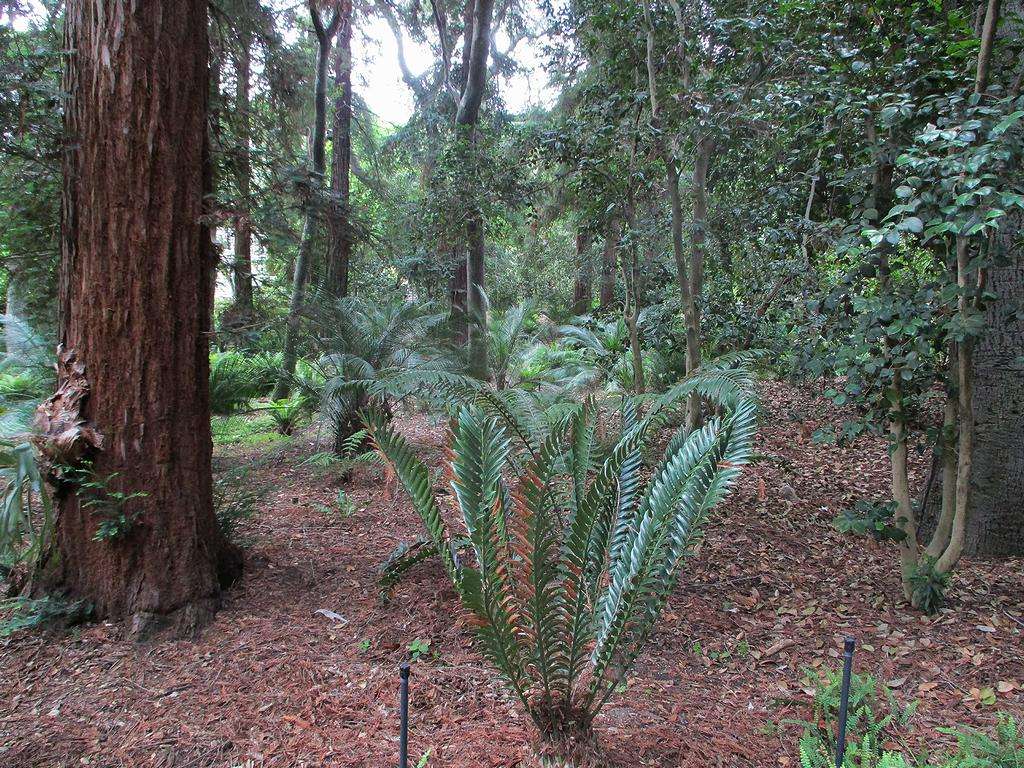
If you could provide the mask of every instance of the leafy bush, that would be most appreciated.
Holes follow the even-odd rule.
[[[0,602],[0,610],[9,611],[7,618],[0,622],[0,638],[7,637],[20,630],[31,629],[57,624],[66,626],[85,621],[92,612],[91,606],[83,601],[68,602],[52,596],[47,596],[38,599],[16,598]]]
[[[452,550],[453,537],[444,523],[427,468],[380,415],[367,414],[370,435],[404,485],[447,572],[471,618],[486,657],[494,664],[539,730],[542,753],[570,763],[593,750],[592,720],[624,679],[654,627],[704,521],[737,476],[750,453],[755,424],[755,403],[736,387],[736,373],[716,372],[692,377],[655,402],[646,417],[639,420],[633,401],[625,400],[622,436],[603,460],[596,460],[595,437],[600,414],[592,399],[576,405],[541,439],[496,397],[459,408],[453,421],[450,468],[456,497],[476,563],[460,563]],[[695,432],[677,431],[648,483],[640,478],[641,453],[670,404],[694,391],[715,400],[726,413]]]
[[[577,324],[564,325],[558,329],[568,345],[581,351],[582,357],[578,381],[581,386],[602,387],[614,382],[621,385],[623,377],[621,370],[616,370],[625,363],[631,366],[631,362],[626,359],[629,348],[629,336],[627,327],[622,317],[601,322],[586,318],[580,318]],[[631,369],[628,380],[632,380]]]
[[[277,432],[276,423],[271,416],[262,412],[251,415],[238,415],[227,417],[216,417],[211,420],[211,431],[214,445],[251,445],[287,441],[287,437]]]
[[[282,352],[262,353],[248,359],[249,373],[252,387],[256,397],[265,397],[270,395],[273,390],[282,367]]]
[[[52,534],[54,522],[52,504],[38,469],[35,452],[29,443],[0,440],[0,576],[6,575],[16,566],[20,564],[32,571],[42,556]]]
[[[929,557],[922,557],[915,566],[909,578],[912,591],[912,604],[928,615],[935,615],[945,602],[945,597],[949,582],[949,574],[941,572],[936,569],[936,561]]]
[[[846,509],[834,520],[834,525],[839,532],[863,535],[870,535],[877,541],[902,541],[905,537],[905,533],[896,526],[894,518],[897,506],[894,502],[874,502],[862,499],[857,501],[852,509]]]
[[[843,763],[844,768],[924,768],[928,764],[924,760],[885,750],[883,745],[901,742],[916,711],[916,701],[903,708],[891,692],[871,677],[854,674],[851,683],[848,717],[848,741]],[[1021,768],[1024,764],[1024,733],[1012,715],[999,713],[994,735],[963,728],[939,728],[943,734],[956,736],[958,746],[952,753],[931,762],[944,768]],[[804,730],[799,746],[801,768],[833,768],[836,763],[836,745],[841,685],[841,673],[832,670],[816,688],[812,722],[802,722]]]
[[[1024,764],[1024,731],[1012,715],[1001,712],[997,717],[997,723],[994,736],[967,729],[942,729],[944,733],[957,735],[957,750],[944,764],[944,768],[1021,768]]]
[[[322,357],[314,364],[308,364],[308,375],[303,376],[301,364],[292,383],[299,392],[321,403],[321,414],[333,424],[335,432],[335,450],[340,454],[345,441],[362,428],[357,413],[371,401],[387,410],[389,400],[405,396],[418,385],[410,382],[424,372],[452,369],[452,361],[439,347],[431,344],[430,335],[445,319],[445,315],[432,312],[431,306],[411,301],[372,302],[349,296],[333,304],[319,307],[312,315],[312,326]]]
[[[6,372],[0,372],[0,400],[40,400],[49,392],[52,377],[48,376],[41,370],[33,368],[18,371]]]

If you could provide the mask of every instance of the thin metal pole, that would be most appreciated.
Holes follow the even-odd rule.
[[[411,671],[409,663],[403,662],[400,667],[401,684],[400,689],[400,731],[399,754],[399,768],[407,768],[408,764],[408,716],[409,694],[409,682]]]
[[[852,671],[853,657],[855,649],[855,639],[847,636],[844,647],[844,664],[839,715],[839,729],[836,756],[836,768],[842,768],[846,749],[846,738],[849,697]]]

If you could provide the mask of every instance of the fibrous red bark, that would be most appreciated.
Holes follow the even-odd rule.
[[[91,494],[143,494],[126,503],[134,524],[117,539],[94,540],[100,514],[75,487],[58,486],[56,535],[59,563],[50,578],[73,596],[90,602],[100,617],[129,620],[137,636],[168,624],[184,634],[199,628],[214,614],[222,589],[241,569],[240,555],[220,534],[213,511],[208,380],[214,254],[202,204],[211,179],[207,139],[208,61],[207,6],[204,0],[134,2],[111,0],[105,3],[71,2],[67,10],[66,128],[68,137],[65,166],[61,287],[61,337],[64,353],[75,361],[60,370],[59,390],[81,392],[68,416],[83,430],[102,436],[101,445],[92,445],[90,474],[106,488]]]

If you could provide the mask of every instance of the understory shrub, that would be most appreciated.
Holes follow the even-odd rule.
[[[892,691],[872,677],[854,673],[851,678],[847,727],[847,748],[844,759],[844,766],[859,768],[890,766],[894,768],[902,763],[885,761],[886,757],[883,744],[892,742],[904,735],[917,707],[915,702],[905,707],[900,705]],[[835,765],[842,678],[841,671],[830,670],[816,686],[812,721],[799,723],[805,727],[800,743],[801,762],[805,768],[823,768]]]
[[[736,371],[698,373],[651,403],[646,417],[639,416],[635,401],[624,399],[621,436],[607,454],[599,456],[595,439],[601,414],[593,398],[573,405],[541,436],[501,399],[482,392],[479,401],[457,407],[451,429],[449,475],[473,557],[459,558],[453,544],[457,537],[444,523],[428,469],[380,414],[366,414],[370,435],[407,490],[487,656],[538,728],[540,761],[552,765],[584,766],[597,759],[592,727],[594,718],[623,681],[654,628],[704,522],[749,457],[755,426],[755,407],[746,375]],[[649,480],[641,478],[642,452],[672,404],[694,391],[718,404],[724,414],[692,432],[677,430]]]

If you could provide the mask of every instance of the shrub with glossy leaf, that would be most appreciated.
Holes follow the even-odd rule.
[[[541,760],[558,765],[584,765],[594,758],[592,720],[625,677],[654,628],[703,523],[749,458],[755,426],[755,405],[736,385],[735,371],[722,371],[695,376],[651,404],[647,417],[638,419],[633,401],[624,401],[622,435],[610,452],[599,451],[595,438],[601,414],[592,399],[572,407],[541,439],[520,424],[514,412],[485,407],[486,397],[460,408],[452,422],[449,470],[454,495],[473,553],[472,563],[459,563],[450,544],[458,535],[447,528],[426,467],[381,416],[367,415],[370,435],[405,487],[479,637],[484,655],[493,663],[539,729]],[[725,412],[697,432],[676,432],[649,480],[641,478],[642,453],[673,402],[695,390],[715,398]]]

